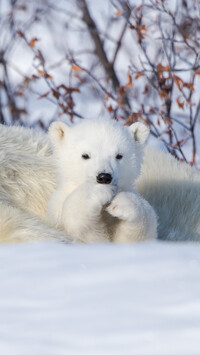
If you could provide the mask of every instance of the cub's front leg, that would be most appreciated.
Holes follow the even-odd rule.
[[[102,210],[105,205],[111,202],[116,193],[116,187],[112,185],[104,185],[98,184],[84,183],[71,193],[65,200],[63,204],[61,218],[61,225],[69,236],[72,237],[78,241],[87,242],[96,242],[109,241],[109,237],[106,226],[102,218]]]
[[[157,234],[157,220],[156,215],[153,209],[146,200],[143,199],[139,194],[132,192],[121,192],[117,194],[106,209],[107,212],[114,217],[118,217],[119,221],[116,226],[113,237],[113,241],[118,242],[129,242],[146,240],[156,238]]]

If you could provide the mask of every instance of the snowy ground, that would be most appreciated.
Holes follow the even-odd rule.
[[[142,244],[122,246],[118,245],[86,245],[34,244],[12,246],[4,245],[0,247],[0,354],[5,355],[111,355],[200,355],[200,244],[192,244],[188,243],[176,244],[160,242],[149,242]]]

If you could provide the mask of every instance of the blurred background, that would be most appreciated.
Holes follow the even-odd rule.
[[[102,116],[124,121],[127,125],[138,120],[148,125],[151,131],[150,143],[160,146],[182,161],[200,168],[200,40],[200,4],[198,0],[128,0],[28,0],[0,0],[0,123],[10,125],[22,125],[47,130],[51,121],[60,119],[70,123],[88,117],[98,117]]]

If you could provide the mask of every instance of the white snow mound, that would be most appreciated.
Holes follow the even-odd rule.
[[[156,241],[132,245],[66,245],[54,243],[16,245],[12,246],[4,245],[0,247],[0,354],[5,355],[167,355],[200,355],[200,244],[160,242]]]

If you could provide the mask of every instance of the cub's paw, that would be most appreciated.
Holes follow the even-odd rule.
[[[132,222],[136,221],[139,217],[141,208],[140,199],[138,195],[134,193],[128,192],[121,192],[115,196],[111,202],[106,208],[106,211],[113,216],[125,221]]]
[[[106,206],[110,203],[116,194],[117,192],[117,187],[118,186],[109,184],[110,185],[102,184],[95,184],[92,189],[90,196],[93,201],[94,204],[101,206],[101,207]]]

